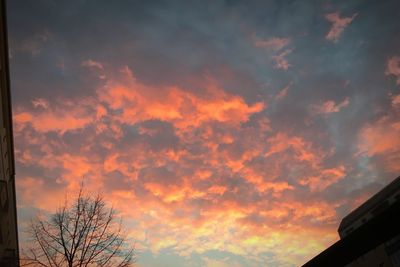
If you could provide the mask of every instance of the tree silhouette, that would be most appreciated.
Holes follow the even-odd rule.
[[[23,259],[20,266],[72,267],[93,266],[101,266],[106,267],[111,266],[126,267],[131,266],[135,260],[134,250],[133,246],[129,247],[121,226],[121,219],[116,223],[115,211],[111,208],[107,208],[106,204],[102,196],[98,193],[96,197],[85,196],[81,187],[79,194],[75,201],[69,206],[66,202],[63,207],[59,208],[56,213],[51,215],[45,219],[38,217],[32,220],[28,228],[28,233],[31,240],[31,244],[27,250],[23,251]]]

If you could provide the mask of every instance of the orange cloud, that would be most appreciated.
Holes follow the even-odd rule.
[[[369,156],[383,154],[387,152],[391,152],[398,151],[400,147],[400,127],[398,127],[398,122],[391,121],[389,117],[383,117],[375,123],[366,125],[360,132],[360,141],[358,146],[360,151],[365,153]]]
[[[269,149],[265,155],[267,157],[268,157],[276,153],[280,153],[285,151],[289,149],[293,149],[296,158],[301,161],[306,161],[315,164],[319,164],[319,157],[316,156],[315,152],[313,152],[312,145],[299,137],[290,137],[285,134],[280,132],[275,135],[268,140],[268,142],[270,145]]]
[[[207,191],[212,194],[214,194],[223,195],[227,190],[227,188],[223,186],[213,185],[212,187],[208,188],[208,190]]]
[[[16,161],[25,168],[35,167],[42,177],[21,175],[18,190],[21,205],[39,207],[50,212],[63,195],[64,189],[74,193],[84,177],[85,188],[92,192],[100,190],[124,218],[127,223],[129,235],[137,240],[139,249],[157,254],[166,248],[183,257],[216,249],[244,257],[256,258],[261,264],[267,261],[266,254],[273,249],[285,254],[289,249],[294,251],[290,257],[283,258],[283,263],[288,265],[303,261],[335,239],[335,204],[311,200],[304,204],[299,188],[308,190],[312,193],[324,190],[344,177],[346,169],[339,164],[326,168],[323,163],[329,154],[306,137],[273,129],[269,119],[263,111],[267,106],[262,102],[250,103],[240,96],[226,92],[211,80],[207,81],[204,90],[200,93],[173,86],[155,88],[139,82],[127,68],[119,74],[124,78],[107,80],[104,87],[100,87],[92,97],[82,99],[42,100],[30,107],[18,107],[14,116],[16,137],[19,141],[19,146],[16,150]],[[292,238],[294,233],[299,234],[308,241],[306,246]]]
[[[192,93],[186,92],[179,88],[173,87],[163,88],[161,93],[157,90],[138,83],[135,79],[131,79],[130,86],[112,84],[105,88],[99,91],[99,98],[106,103],[113,109],[121,109],[123,113],[121,119],[124,123],[133,124],[142,121],[153,119],[172,122],[178,128],[197,127],[203,123],[209,121],[214,121],[226,123],[239,124],[247,121],[252,114],[262,111],[265,107],[264,103],[260,102],[250,105],[245,102],[241,97],[227,94],[221,89],[211,83],[206,89],[207,93],[207,97],[199,97]],[[158,91],[158,94],[153,94],[154,91]]]
[[[392,106],[394,108],[391,113],[382,117],[376,121],[365,125],[359,132],[358,153],[370,157],[378,157],[383,160],[386,171],[397,174],[400,169],[400,159],[399,155],[400,151],[400,128],[399,111],[396,104],[393,104],[397,100],[396,96],[392,98]]]
[[[62,115],[60,114],[44,114],[33,118],[31,122],[33,126],[36,130],[45,132],[48,131],[57,131],[64,132],[70,130],[80,129],[84,127],[91,122],[91,118],[85,118],[71,115],[67,114]]]
[[[339,166],[338,168],[326,169],[321,170],[319,175],[317,176],[313,176],[305,178],[300,180],[300,184],[309,186],[312,192],[313,191],[321,191],[325,189],[329,186],[339,181],[344,178],[346,174],[344,166]]]
[[[92,115],[86,109],[84,105],[79,105],[74,108],[74,103],[61,101],[58,103],[54,103],[52,107],[46,99],[37,99],[32,102],[35,109],[40,108],[39,110],[29,111],[22,110],[14,112],[13,118],[16,125],[17,129],[30,125],[38,132],[45,132],[54,131],[62,133],[71,130],[82,129],[93,121]]]
[[[68,195],[62,186],[57,187],[50,187],[46,186],[46,181],[41,177],[28,176],[26,177],[20,177],[17,184],[18,198],[22,201],[18,201],[18,208],[25,207],[34,207],[40,210],[45,211],[54,211],[62,205],[68,199]]]
[[[42,107],[46,103],[46,110],[24,111],[16,112],[14,117],[18,127],[25,125],[29,122],[36,130],[44,132],[53,131],[64,132],[83,128],[94,121],[99,120],[107,114],[107,109],[101,103],[105,103],[113,110],[122,110],[122,115],[118,118],[121,122],[133,125],[139,122],[153,119],[170,122],[180,129],[191,127],[197,127],[205,122],[214,121],[236,125],[248,121],[250,116],[263,110],[266,106],[261,102],[247,104],[241,97],[227,94],[211,82],[206,89],[208,97],[202,97],[175,87],[162,88],[162,91],[141,84],[133,77],[129,77],[129,85],[122,85],[112,81],[104,88],[98,90],[97,99],[86,99],[73,103],[71,101],[59,100],[57,104],[50,105],[46,100],[34,101],[34,107]],[[98,125],[99,132],[104,130],[104,125]],[[96,118],[92,114],[91,109],[96,109]],[[77,108],[71,109],[72,104]]]
[[[22,125],[31,121],[32,119],[32,115],[30,113],[26,112],[20,112],[22,113],[18,113],[15,115],[13,117],[14,122],[19,125]]]

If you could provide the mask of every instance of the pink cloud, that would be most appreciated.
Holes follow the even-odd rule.
[[[290,87],[292,85],[290,84],[288,85],[284,88],[278,92],[278,93],[275,97],[276,100],[280,100],[284,99],[287,95]]]
[[[257,39],[253,42],[256,47],[265,49],[268,51],[273,52],[273,54],[272,58],[274,62],[275,63],[274,68],[279,69],[286,70],[291,66],[286,58],[286,56],[292,52],[294,50],[290,49],[283,49],[286,48],[290,43],[290,39],[288,38],[283,38],[273,37],[273,38],[261,40],[262,39]]]
[[[330,100],[327,101],[319,105],[314,105],[310,108],[317,114],[327,114],[340,112],[343,108],[347,107],[350,103],[350,101],[348,97],[346,97],[343,101],[339,103],[335,103],[334,101]]]
[[[396,77],[397,79],[396,83],[398,84],[396,85],[400,85],[400,57],[396,56],[394,56],[390,58],[387,63],[387,67],[385,73],[387,75],[392,75]]]
[[[102,65],[100,62],[92,60],[93,59],[89,59],[84,61],[80,64],[84,67],[91,68],[96,68],[102,70],[104,69],[103,63]]]
[[[35,108],[40,107],[46,109],[49,107],[49,104],[47,100],[42,98],[37,98],[31,101],[33,105]]]
[[[357,13],[354,14],[350,17],[340,17],[339,12],[334,12],[336,13],[331,13],[326,15],[325,17],[328,21],[332,23],[332,25],[329,31],[326,36],[326,39],[330,41],[337,42],[338,42],[339,39],[341,35],[347,26],[354,20],[357,15]]]
[[[40,55],[42,49],[45,44],[50,40],[51,40],[52,34],[47,30],[43,30],[31,36],[29,36],[20,42],[13,45],[13,48],[18,51],[26,52],[30,53],[33,57]]]
[[[399,108],[400,106],[400,94],[396,95],[395,95],[391,97],[391,101],[392,107],[397,108]]]
[[[272,57],[275,62],[275,68],[280,69],[286,70],[291,66],[287,59],[286,60],[286,56],[292,52],[292,50],[288,49],[287,49]]]
[[[274,51],[278,51],[289,45],[290,41],[290,39],[288,38],[280,38],[274,37],[269,39],[263,40],[256,40],[254,44],[255,44],[256,47],[270,49]]]

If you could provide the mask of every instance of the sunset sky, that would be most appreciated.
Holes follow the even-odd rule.
[[[63,204],[66,195],[73,197],[82,179],[88,192],[103,192],[108,203],[117,209],[132,242],[136,242],[139,267],[229,267],[299,266],[339,239],[336,228],[343,217],[400,174],[400,4],[398,0],[378,1],[374,0],[256,1],[216,0],[203,1],[9,0],[8,19],[15,148],[17,194],[20,229],[37,212],[50,213]]]

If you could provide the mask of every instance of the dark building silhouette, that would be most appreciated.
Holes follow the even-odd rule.
[[[400,267],[400,176],[360,206],[345,217],[341,222],[338,231],[341,239],[324,251],[305,264],[304,267],[319,266],[327,267],[332,266],[338,267],[342,266],[349,267],[367,267],[371,266],[382,267]]]
[[[15,185],[15,175],[13,145],[12,122],[9,75],[7,34],[6,17],[6,11],[5,0],[1,0],[0,5],[0,92],[1,101],[0,110],[0,267],[10,267],[19,266],[18,236],[17,227],[16,208]]]

